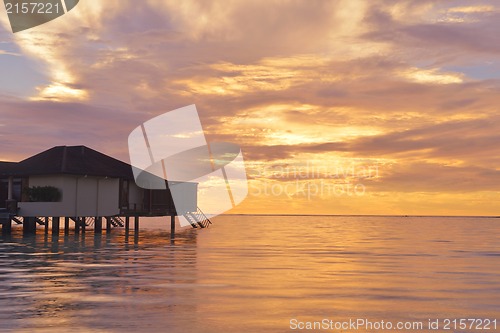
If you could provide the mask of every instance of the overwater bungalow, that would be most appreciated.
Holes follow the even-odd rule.
[[[108,229],[114,226],[128,226],[130,217],[135,218],[137,223],[140,216],[170,216],[173,224],[176,216],[182,215],[194,227],[206,227],[210,222],[197,207],[197,184],[192,182],[165,182],[167,189],[143,189],[135,183],[132,167],[126,163],[84,146],[57,146],[18,162],[0,162],[0,208],[2,216],[3,229],[9,230],[11,222],[23,224],[26,232],[34,232],[37,223],[47,226],[50,218],[54,228],[59,228],[59,219],[65,217],[65,230],[69,221],[73,221],[77,230],[93,224],[96,232],[102,231],[102,219],[106,220]],[[183,193],[182,207],[175,207],[170,190],[174,186]]]

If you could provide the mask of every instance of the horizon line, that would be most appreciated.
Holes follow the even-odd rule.
[[[321,216],[325,217],[329,216],[346,217],[433,217],[456,218],[500,218],[500,215],[415,215],[403,214],[399,215],[389,214],[286,214],[282,213],[270,214],[255,213],[257,214],[247,213],[236,213],[232,214],[222,214],[220,215],[235,216]]]

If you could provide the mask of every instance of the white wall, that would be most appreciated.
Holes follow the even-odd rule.
[[[19,216],[71,216],[111,216],[120,214],[119,201],[119,179],[98,177],[90,177],[62,175],[56,175],[54,176],[33,176],[29,178],[29,186],[53,186],[59,188],[62,193],[62,198],[61,202],[19,202],[20,209]],[[176,209],[179,214],[188,211],[197,211],[197,183],[185,183],[169,182],[172,194],[174,198]],[[132,210],[135,202],[140,210],[143,206],[143,189],[139,188],[132,180],[129,187],[129,205]]]
[[[109,216],[119,214],[119,180],[114,178],[92,177],[61,175],[53,176],[35,176],[29,177],[29,186],[53,186],[59,188],[62,193],[62,198],[61,202],[19,202],[20,209],[19,216]]]
[[[75,178],[67,176],[35,176],[29,177],[29,187],[38,186],[53,186],[59,189],[62,194],[62,198],[60,202],[19,202],[19,215],[24,216],[74,216],[75,208],[75,199],[76,195],[75,188]]]
[[[75,205],[76,209],[75,216],[95,216],[97,211],[97,205],[98,183],[98,179],[87,177],[83,178],[76,178],[75,184],[76,192]]]
[[[114,178],[110,178],[104,179],[101,178],[99,181],[99,189],[96,202],[96,215],[91,215],[87,214],[87,216],[109,216],[116,215],[120,213],[119,204],[119,187],[120,183],[119,179]]]

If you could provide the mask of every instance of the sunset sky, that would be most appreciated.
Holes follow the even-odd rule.
[[[0,160],[16,161],[56,145],[85,145],[128,162],[127,137],[135,127],[157,115],[187,105],[196,104],[208,140],[238,143],[242,148],[249,180],[249,197],[231,213],[485,215],[500,215],[500,3],[489,1],[374,0],[316,1],[253,1],[81,0],[77,7],[64,16],[39,27],[12,34],[4,8],[0,8]]]

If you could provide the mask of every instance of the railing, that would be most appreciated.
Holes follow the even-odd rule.
[[[210,226],[212,223],[208,217],[203,213],[199,207],[197,207],[197,211],[193,212],[187,212],[182,215],[186,218],[193,228],[197,228],[198,226],[202,228],[206,228]]]

